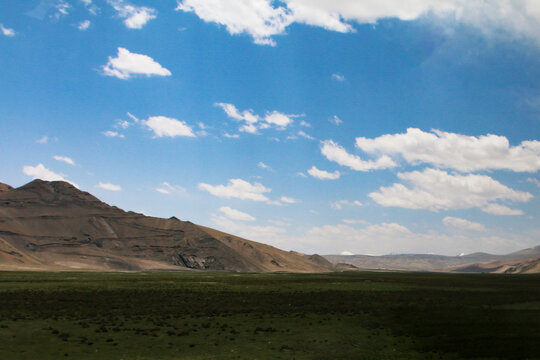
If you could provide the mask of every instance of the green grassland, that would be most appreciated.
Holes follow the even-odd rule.
[[[0,359],[187,359],[329,359],[448,359],[477,358],[540,359],[540,275],[487,275],[404,273],[259,274],[205,273],[68,273],[0,272]]]

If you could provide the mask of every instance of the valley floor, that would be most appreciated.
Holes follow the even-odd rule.
[[[7,359],[190,359],[456,359],[469,358],[540,359],[540,275],[526,275],[387,273],[269,274],[199,273],[96,273],[0,272],[0,359]]]

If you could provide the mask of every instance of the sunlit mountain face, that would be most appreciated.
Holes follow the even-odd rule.
[[[163,1],[137,0],[29,0],[0,2],[0,182],[18,187],[35,179],[64,180],[110,204],[148,215],[167,218],[172,216],[287,250],[324,254],[431,254],[454,255],[481,252],[503,254],[538,245],[540,206],[540,3],[533,0],[405,1],[307,0],[195,0]]]

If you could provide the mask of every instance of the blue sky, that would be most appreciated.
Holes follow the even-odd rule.
[[[481,251],[503,253],[539,244],[540,181],[540,6],[534,0],[477,0],[360,2],[351,0],[185,0],[181,1],[61,0],[23,1],[8,0],[0,3],[0,181],[19,187],[34,178],[69,181],[120,208],[161,217],[174,216],[285,249],[314,253],[438,253],[451,255]]]

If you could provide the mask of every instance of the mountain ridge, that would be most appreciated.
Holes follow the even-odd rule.
[[[103,202],[91,194],[80,190],[68,182],[35,180],[16,189],[6,185],[0,187],[5,190],[0,192],[0,269],[94,270],[99,271],[130,270],[202,270],[256,272],[321,272],[332,271],[334,267],[330,262],[314,261],[306,255],[285,251],[172,217],[168,219],[152,217],[133,212],[128,212]]]

